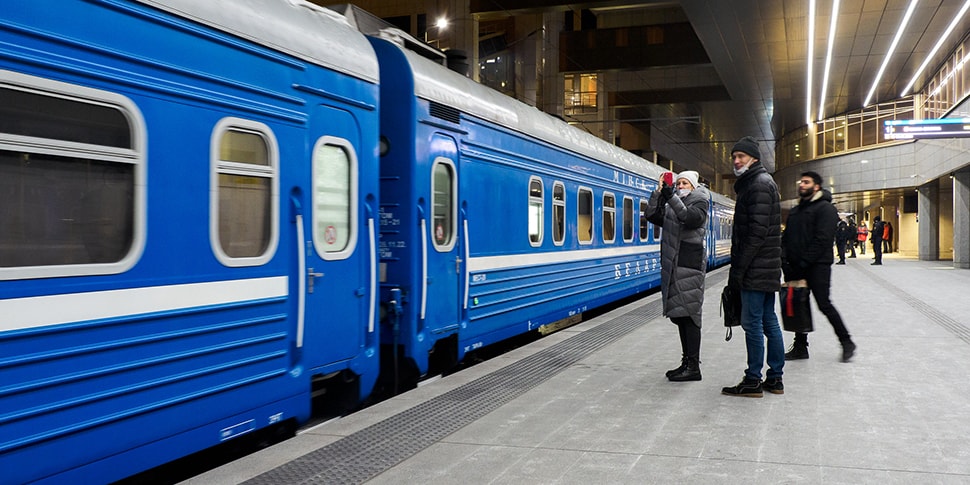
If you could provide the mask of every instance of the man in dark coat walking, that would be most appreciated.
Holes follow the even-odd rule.
[[[872,227],[870,231],[870,240],[873,246],[874,256],[875,261],[871,265],[882,265],[882,240],[884,228],[883,223],[880,216],[874,216]]]
[[[831,273],[834,260],[831,249],[839,217],[829,192],[823,189],[821,176],[815,172],[809,171],[801,174],[798,191],[800,198],[799,204],[790,210],[782,238],[784,281],[805,280],[821,312],[827,317],[843,347],[842,362],[849,362],[856,348],[838,312],[830,300]],[[792,347],[785,355],[786,360],[808,359],[808,333],[796,333]]]
[[[737,181],[734,186],[737,195],[732,236],[731,261],[728,286],[741,292],[741,326],[745,333],[747,364],[743,379],[738,385],[721,389],[723,394],[750,397],[762,397],[765,390],[775,394],[783,394],[784,343],[775,308],[775,296],[780,288],[781,268],[781,217],[780,198],[777,185],[760,160],[760,151],[757,141],[750,137],[744,137],[736,143],[732,150],[732,160]],[[765,364],[766,350],[768,369],[763,383],[761,372]]]
[[[835,240],[838,256],[839,254],[839,262],[835,264],[845,265],[845,258],[846,246],[849,239],[849,227],[846,222],[840,219],[835,233]]]

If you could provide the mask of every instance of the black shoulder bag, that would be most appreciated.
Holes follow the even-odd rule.
[[[730,286],[725,286],[721,295],[721,304],[720,309],[724,319],[724,325],[726,328],[725,340],[730,341],[733,335],[733,327],[741,325],[741,303],[740,290],[733,288]]]

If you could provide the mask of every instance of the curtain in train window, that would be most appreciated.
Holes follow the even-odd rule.
[[[432,239],[437,249],[449,250],[453,244],[456,219],[455,202],[455,172],[454,167],[448,159],[440,158],[434,162],[432,181],[432,206],[433,216]]]
[[[541,180],[532,177],[529,184],[528,223],[528,227],[530,243],[534,246],[538,246],[542,242],[543,234],[543,186]]]
[[[633,199],[629,197],[624,197],[623,202],[623,240],[626,242],[633,242],[633,233],[634,229],[633,222],[634,216],[633,203]]]
[[[647,241],[649,237],[649,224],[646,216],[647,202],[646,200],[640,199],[639,222],[639,240],[643,242]]]
[[[565,190],[564,185],[560,182],[555,182],[553,189],[553,208],[552,227],[554,244],[558,245],[562,245],[564,241],[565,225]]]
[[[590,243],[592,240],[593,222],[592,217],[592,191],[588,189],[580,188],[578,192],[577,203],[577,225],[578,239],[580,243]]]
[[[352,171],[351,160],[345,148],[328,144],[319,144],[313,155],[313,214],[314,220],[313,237],[319,251],[326,253],[337,253],[346,250],[352,233]]]
[[[0,268],[109,263],[119,262],[128,254],[133,244],[135,228],[135,180],[136,160],[132,138],[133,129],[128,118],[120,109],[79,100],[0,86],[0,140],[7,148],[0,151]]]
[[[218,179],[218,236],[221,249],[229,258],[239,258],[260,256],[267,250],[271,237],[271,198],[274,169],[272,165],[266,140],[260,134],[239,129],[228,129],[221,135],[219,143],[219,159],[217,163]]]
[[[614,242],[616,233],[615,222],[615,198],[613,194],[608,193],[604,193],[603,200],[603,241],[609,243]]]

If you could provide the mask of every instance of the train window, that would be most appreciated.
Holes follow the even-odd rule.
[[[246,266],[264,264],[275,250],[277,238],[278,178],[277,147],[271,131],[265,124],[234,118],[227,118],[220,121],[214,129],[212,153],[214,175],[211,182],[210,231],[213,250],[221,262],[228,266]]]
[[[442,251],[449,251],[455,246],[455,230],[457,225],[456,196],[457,198],[455,170],[452,160],[442,157],[437,157],[433,165],[432,172],[432,185],[433,235],[432,239],[437,250]]]
[[[633,219],[634,221],[633,199],[630,197],[624,197],[623,202],[623,238],[625,242],[632,242],[634,237],[633,232],[634,232]]]
[[[543,185],[541,180],[533,176],[529,181],[528,224],[529,238],[532,246],[539,246],[543,238]]]
[[[578,191],[577,204],[577,231],[578,239],[581,244],[589,244],[592,240],[593,223],[592,216],[592,190],[580,187]]]
[[[0,70],[0,174],[0,279],[27,278],[120,273],[130,268],[141,254],[144,238],[144,123],[136,106],[127,98],[117,94]]]
[[[312,197],[313,239],[317,253],[325,260],[345,259],[352,255],[356,243],[357,229],[355,214],[357,213],[357,169],[354,149],[349,141],[332,137],[323,137],[317,141],[312,158]]]
[[[616,230],[615,225],[615,196],[610,193],[604,193],[603,198],[603,227],[603,238],[604,242],[611,243],[615,241]]]
[[[555,181],[553,189],[553,206],[552,227],[554,244],[560,246],[564,244],[565,222],[566,215],[565,190],[563,183]]]
[[[646,242],[649,237],[649,224],[646,215],[647,205],[647,201],[641,198],[639,204],[639,240],[642,242]]]

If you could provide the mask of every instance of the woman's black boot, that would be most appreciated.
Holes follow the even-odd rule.
[[[688,359],[686,356],[682,356],[682,360],[680,366],[674,369],[668,370],[665,375],[669,378],[674,375],[683,372],[687,367]]]
[[[702,378],[699,368],[699,359],[687,358],[685,368],[681,371],[668,376],[669,380],[674,382],[693,381],[700,381]]]

